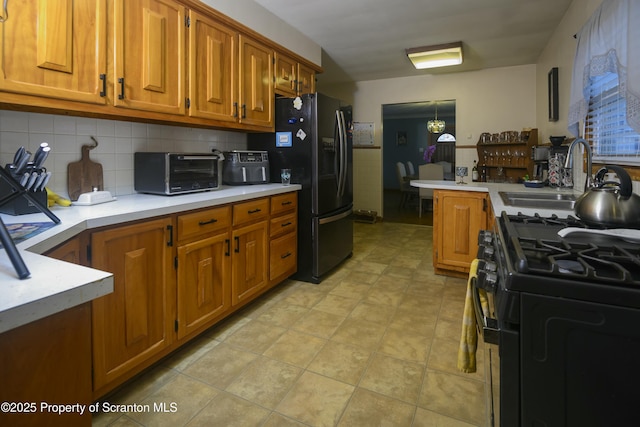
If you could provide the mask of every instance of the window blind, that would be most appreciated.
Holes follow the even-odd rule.
[[[600,162],[613,162],[620,164],[640,165],[640,135],[628,125],[626,114],[626,100],[619,91],[619,79],[617,73],[609,72],[590,79],[588,90],[589,94],[589,111],[586,122],[587,132],[593,145],[594,160]]]

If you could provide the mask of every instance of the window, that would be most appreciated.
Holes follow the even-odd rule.
[[[586,133],[593,146],[594,161],[605,163],[640,165],[640,135],[628,125],[626,114],[627,105],[626,100],[619,91],[619,81],[618,74],[614,72],[608,72],[590,79],[589,92],[589,111],[586,126]]]

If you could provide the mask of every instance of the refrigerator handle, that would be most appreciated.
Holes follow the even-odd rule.
[[[346,125],[343,111],[339,111],[339,122],[341,123],[340,144],[341,161],[340,174],[341,190],[339,193],[340,197],[344,196],[345,189],[347,184],[347,171],[348,163],[347,165],[348,147],[346,129]]]
[[[337,184],[337,196],[340,196],[342,189],[342,170],[343,166],[342,143],[342,132],[340,114],[340,110],[335,110],[338,137],[336,143],[335,158],[337,165],[336,164]]]

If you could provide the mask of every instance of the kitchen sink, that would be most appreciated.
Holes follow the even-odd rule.
[[[572,194],[561,193],[539,193],[517,192],[499,192],[500,195],[504,204],[510,206],[533,208],[573,210],[576,200],[576,196]]]

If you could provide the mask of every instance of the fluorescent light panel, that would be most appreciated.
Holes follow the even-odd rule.
[[[456,42],[454,43],[444,44],[406,49],[406,53],[416,69],[423,69],[448,66],[458,65],[463,62],[462,51],[462,42]]]

